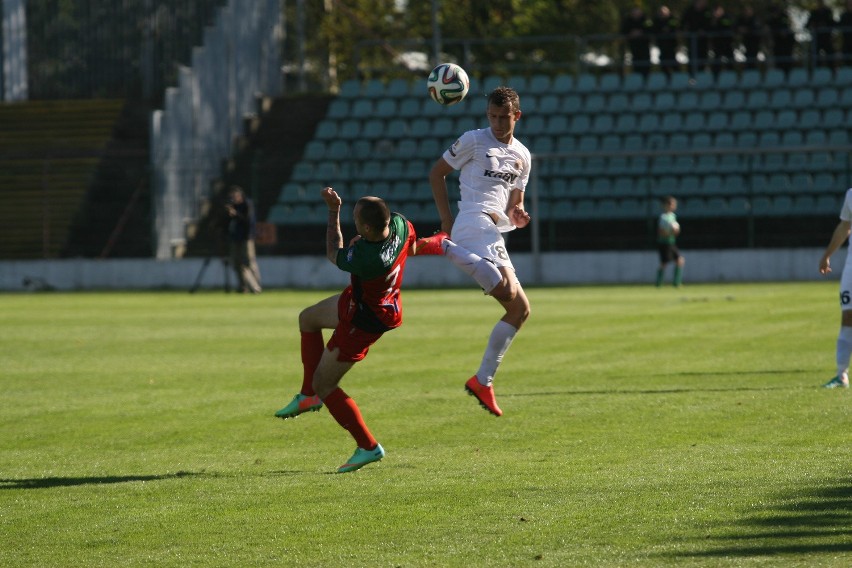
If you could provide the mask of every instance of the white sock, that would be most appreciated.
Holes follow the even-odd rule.
[[[841,326],[837,339],[836,350],[836,361],[838,372],[838,376],[848,372],[850,360],[850,355],[852,355],[852,327],[845,326]]]
[[[473,253],[446,238],[443,244],[445,252],[445,256],[451,260],[454,264],[467,274],[471,276],[482,288],[486,294],[490,293],[502,280],[502,275],[497,267],[491,262]]]
[[[501,320],[500,319],[494,327],[489,338],[487,346],[479,369],[476,374],[477,379],[479,383],[488,386],[491,384],[504,355],[510,346],[518,330],[513,326]]]

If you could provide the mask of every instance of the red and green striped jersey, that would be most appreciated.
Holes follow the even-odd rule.
[[[402,309],[400,289],[409,247],[416,238],[415,230],[409,221],[397,213],[392,213],[389,225],[390,235],[382,242],[369,242],[362,238],[349,247],[338,251],[337,266],[342,270],[351,273],[351,283],[355,312],[351,321],[357,328],[374,333],[381,333],[397,327],[402,324]]]

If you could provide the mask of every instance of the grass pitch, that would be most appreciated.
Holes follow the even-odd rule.
[[[271,291],[259,296],[171,293],[0,295],[0,566],[411,566],[849,566],[852,562],[852,392],[817,388],[834,374],[834,342],[839,322],[836,282],[689,287],[678,290],[647,287],[530,288],[533,314],[509,351],[494,384],[505,416],[492,418],[463,392],[463,382],[476,371],[486,338],[501,309],[472,289],[404,292],[406,325],[386,335],[342,382],[389,455],[351,475],[333,473],[355,447],[325,410],[282,422],[271,415],[297,392],[301,375],[297,318],[300,309],[328,293]]]

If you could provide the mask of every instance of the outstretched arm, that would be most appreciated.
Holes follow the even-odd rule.
[[[339,250],[343,248],[343,237],[340,223],[339,214],[342,200],[336,192],[330,187],[327,187],[322,190],[321,195],[328,207],[328,218],[326,242],[326,249],[327,257],[333,264],[337,265],[337,254]]]

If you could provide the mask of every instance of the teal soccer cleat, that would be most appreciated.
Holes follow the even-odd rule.
[[[370,450],[366,450],[359,447],[347,462],[338,468],[337,473],[344,473],[354,471],[370,463],[379,461],[385,456],[385,452],[381,445],[377,444],[376,448]]]
[[[305,412],[312,411],[318,411],[324,405],[317,395],[309,396],[298,393],[289,404],[275,413],[275,416],[284,419],[295,417]]]

